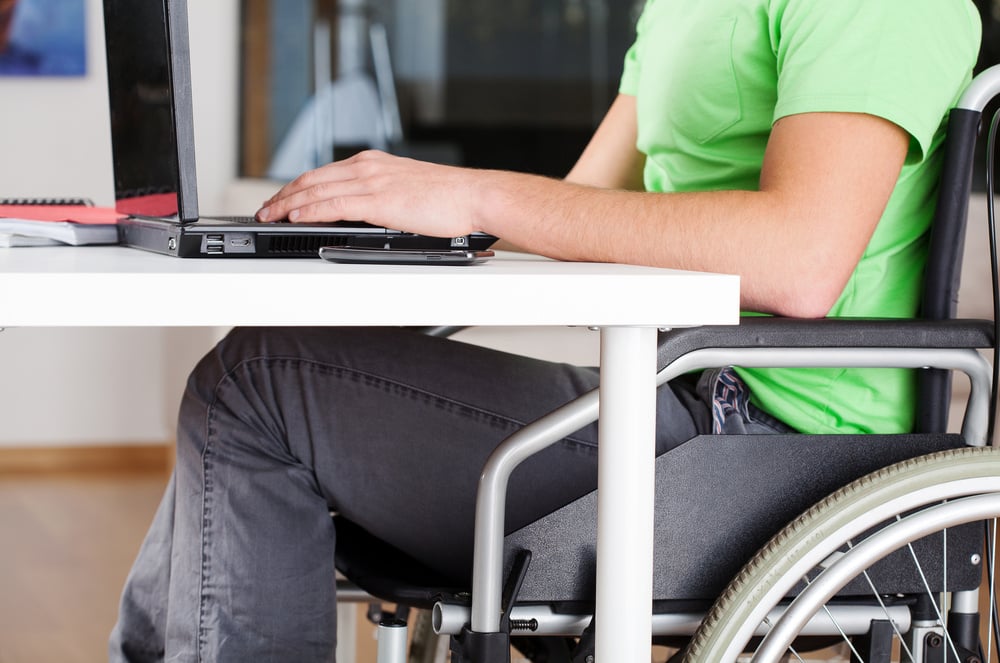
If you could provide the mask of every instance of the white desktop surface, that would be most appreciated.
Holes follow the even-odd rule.
[[[738,323],[739,280],[731,276],[608,264],[568,263],[509,253],[475,266],[379,266],[330,264],[318,259],[177,259],[120,247],[38,247],[0,249],[0,326],[435,325],[567,326],[584,325],[601,327],[601,367],[597,566],[596,655],[597,663],[648,663],[651,634],[653,483],[656,327]],[[487,625],[497,616],[481,613],[480,621]],[[474,604],[473,629],[478,620]]]
[[[467,266],[390,266],[333,264],[317,259],[178,259],[120,247],[23,247],[0,250],[0,326],[213,326],[246,325],[526,325],[673,326],[737,323],[738,285],[737,277],[608,264],[568,263],[506,252],[483,264]]]

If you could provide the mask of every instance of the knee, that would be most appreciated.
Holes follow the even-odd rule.
[[[323,347],[337,347],[349,343],[345,337],[349,330],[294,327],[238,327],[233,329],[202,358],[189,375],[182,403],[194,403],[204,409],[220,400],[220,387],[236,374],[252,375],[252,380],[244,375],[243,381],[260,382],[266,386],[269,381],[267,377],[271,364],[295,358],[315,358]],[[181,415],[186,416],[183,404]]]
[[[207,355],[205,359],[211,359],[213,364],[227,372],[232,370],[235,366],[249,358],[271,354],[269,350],[278,343],[279,337],[288,335],[289,330],[285,328],[245,327],[236,327],[228,332]]]
[[[387,348],[397,347],[401,339],[401,330],[385,329],[278,327],[238,327],[229,332],[196,366],[189,376],[182,404],[181,417],[199,417],[213,404],[232,408],[236,411],[245,411],[245,407],[280,397],[274,371],[297,362],[332,365],[353,365],[358,356],[383,355]],[[222,390],[238,403],[222,403]],[[239,388],[221,389],[225,384],[239,381]]]
[[[238,327],[231,330],[215,347],[208,356],[218,368],[228,372],[241,363],[253,358],[272,357],[314,357],[323,355],[326,349],[341,348],[351,344],[351,338],[357,338],[357,331],[347,328],[277,327]]]
[[[231,331],[208,352],[196,365],[189,375],[185,387],[180,406],[178,429],[180,433],[203,422],[208,411],[218,402],[220,385],[248,359],[261,356],[262,351],[268,344],[266,339],[270,330],[258,328],[236,328]],[[186,437],[181,433],[180,438]]]
[[[272,337],[281,331],[262,328],[236,328],[231,331],[210,350],[196,365],[188,377],[180,404],[177,425],[178,454],[182,456],[189,453],[200,455],[209,439],[209,421],[215,421],[215,426],[229,427],[241,424],[242,420],[255,419],[254,411],[260,407],[247,391],[252,385],[245,384],[246,380],[238,380],[240,388],[233,388],[234,376],[244,370],[245,366],[256,358],[267,356],[268,349],[275,344]]]

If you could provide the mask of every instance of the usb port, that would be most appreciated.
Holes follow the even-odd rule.
[[[235,232],[231,233],[226,233],[225,253],[244,254],[251,255],[255,253],[255,244],[253,235],[249,233],[240,233]]]
[[[202,237],[201,250],[202,254],[217,254],[225,252],[225,238],[223,233],[218,233],[216,234],[207,234]]]

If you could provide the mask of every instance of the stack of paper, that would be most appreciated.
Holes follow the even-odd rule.
[[[81,205],[0,205],[0,247],[54,245],[69,245],[118,244],[117,220],[122,216],[112,208],[93,207]]]

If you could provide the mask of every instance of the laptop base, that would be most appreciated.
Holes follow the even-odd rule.
[[[437,238],[394,231],[358,222],[346,222],[337,226],[287,223],[271,224],[244,223],[221,219],[204,219],[193,223],[182,223],[171,220],[132,217],[119,221],[119,241],[126,246],[181,258],[317,258],[321,246],[350,246],[376,248],[445,250],[458,248],[463,249],[484,250],[496,241],[494,237],[478,233],[467,237]]]

